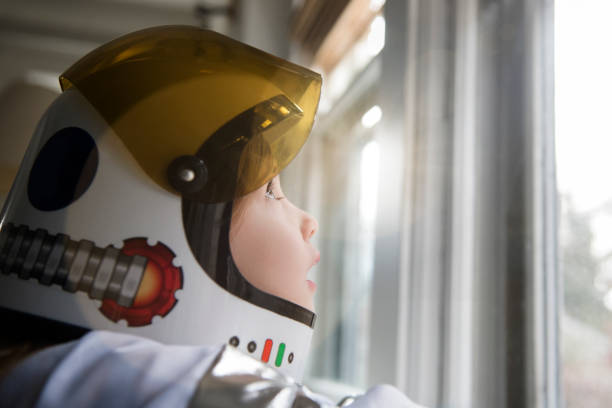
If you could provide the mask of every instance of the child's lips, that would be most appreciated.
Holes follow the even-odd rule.
[[[307,280],[307,283],[309,287],[312,291],[315,291],[317,287],[316,283],[315,283],[311,280]]]
[[[317,286],[315,282],[311,280],[307,279],[306,281],[308,286],[310,290],[314,292],[316,290]],[[315,254],[311,268],[315,266],[320,260],[320,254],[317,250],[315,253]]]

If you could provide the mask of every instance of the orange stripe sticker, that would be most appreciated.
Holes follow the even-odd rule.
[[[271,353],[273,342],[271,339],[267,339],[265,342],[264,348],[262,354],[262,358],[261,356],[262,361],[267,363],[269,360],[270,355]]]

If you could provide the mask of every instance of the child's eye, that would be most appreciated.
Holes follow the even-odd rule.
[[[273,180],[271,180],[268,184],[266,188],[265,196],[267,199],[274,200],[280,200],[284,197],[277,197],[273,190]]]
[[[267,192],[266,190],[265,197],[272,200],[273,200],[277,199],[276,198],[273,192],[269,190]]]

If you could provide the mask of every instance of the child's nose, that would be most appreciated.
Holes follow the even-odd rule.
[[[302,235],[305,241],[309,241],[318,229],[318,223],[316,219],[311,215],[303,211],[303,216],[301,225],[301,229]]]

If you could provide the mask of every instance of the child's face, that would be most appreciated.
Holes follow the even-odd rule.
[[[293,302],[314,312],[314,295],[317,286],[307,278],[307,273],[319,260],[319,253],[312,245],[310,241],[318,227],[317,221],[309,214],[298,208],[282,195],[278,175],[270,182],[235,202],[230,230],[230,248],[236,265],[246,279],[258,289]]]

